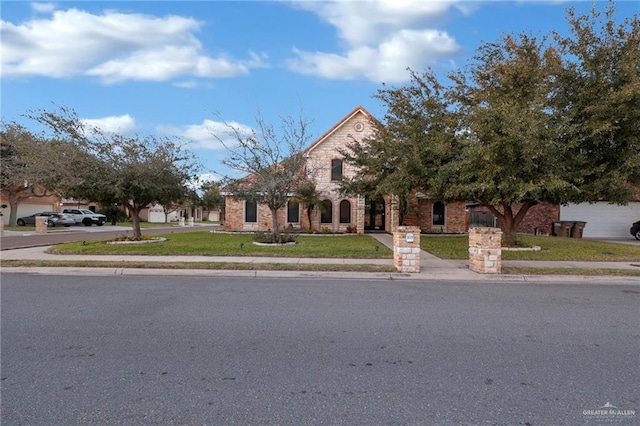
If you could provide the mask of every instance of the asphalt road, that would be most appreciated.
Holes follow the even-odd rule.
[[[515,425],[638,424],[640,407],[640,291],[634,286],[604,286],[368,281],[283,280],[223,278],[100,277],[48,277],[2,274],[1,326],[2,348],[2,425],[155,424],[260,425],[264,424],[401,425],[498,424]],[[597,414],[597,409],[618,406],[617,414]]]
[[[87,240],[116,238],[123,235],[132,236],[131,228],[115,227],[109,225],[105,225],[101,227],[95,226],[88,227],[80,226],[74,226],[67,228],[54,229],[45,234],[37,234],[33,231],[27,232],[23,235],[16,235],[12,231],[11,236],[7,231],[0,239],[0,250],[4,250],[57,244]],[[169,225],[165,227],[142,228],[142,235],[151,235],[201,231],[205,230],[220,229],[220,225],[200,225],[192,227],[187,226],[183,227]]]

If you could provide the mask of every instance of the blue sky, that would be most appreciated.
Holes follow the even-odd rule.
[[[258,110],[267,122],[278,125],[282,116],[304,117],[311,122],[310,130],[316,139],[359,104],[381,119],[385,109],[373,96],[383,83],[397,86],[408,82],[407,66],[418,71],[430,66],[440,74],[463,66],[482,42],[496,41],[501,34],[528,31],[542,36],[552,30],[567,33],[566,10],[570,6],[586,13],[593,2],[541,1],[374,0],[368,1],[122,1],[47,2],[1,1],[1,113],[3,120],[15,120],[35,129],[35,125],[20,116],[28,111],[62,106],[73,108],[79,116],[108,131],[182,137],[208,170],[229,173],[219,163],[226,153],[211,133],[225,134],[221,119],[253,128]],[[640,13],[639,1],[618,1],[618,19]]]

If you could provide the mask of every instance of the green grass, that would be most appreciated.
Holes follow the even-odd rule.
[[[283,246],[259,246],[252,244],[253,234],[235,234],[213,233],[205,231],[199,232],[195,232],[157,235],[168,239],[164,242],[132,245],[109,245],[106,240],[100,240],[62,244],[50,248],[50,253],[67,254],[87,254],[120,255],[124,254],[139,255],[170,255],[239,256],[259,256],[325,258],[392,258],[392,251],[368,235],[330,236],[308,236],[302,235],[297,237],[298,244]]]
[[[585,276],[627,276],[640,277],[640,270],[617,269],[611,268],[546,268],[524,267],[506,267],[502,266],[502,274],[535,275],[562,275]]]
[[[212,262],[138,262],[98,261],[56,260],[0,260],[0,264],[4,267],[74,267],[152,269],[162,269],[181,270],[188,269],[211,270],[271,270],[294,271],[320,271],[343,272],[397,272],[396,268],[392,265],[350,264],[331,264],[271,263]]]
[[[640,246],[636,245],[619,244],[580,239],[553,237],[547,237],[527,235],[518,235],[518,245],[523,247],[540,246],[542,250],[537,252],[527,251],[502,251],[502,260],[508,260],[591,261],[640,261]],[[450,259],[468,259],[468,236],[434,236],[422,235],[421,240],[421,248],[441,258]]]
[[[168,223],[142,222],[140,224],[141,229],[171,227],[175,227],[180,226],[178,222],[174,221]],[[11,227],[5,226],[4,230],[8,231],[29,232],[35,232],[35,225],[28,225],[26,226],[17,226]],[[81,225],[73,225],[69,227],[65,227],[61,226],[48,228],[46,232],[68,230],[73,230],[77,228],[82,228],[85,226],[80,224]],[[132,228],[132,222],[117,222],[115,226]],[[219,222],[195,222],[196,225],[214,225],[219,224]],[[112,226],[110,221],[102,226],[106,229]]]

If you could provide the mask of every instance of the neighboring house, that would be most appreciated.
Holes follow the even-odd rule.
[[[640,221],[640,201],[633,201],[628,204],[623,206],[610,204],[606,202],[571,204],[560,206],[560,220],[565,221],[582,221],[587,223],[583,231],[583,237],[590,238],[631,238],[630,229],[633,222]]]
[[[19,218],[46,211],[60,211],[58,198],[54,196],[40,197],[23,198],[17,208],[17,213],[16,218]],[[2,215],[0,219],[3,221],[4,225],[8,225],[11,211],[8,200],[0,196],[0,212]]]

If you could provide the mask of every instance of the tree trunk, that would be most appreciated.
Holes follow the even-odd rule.
[[[307,215],[309,226],[309,230],[313,230],[312,219],[312,213],[314,206],[312,205],[308,205],[307,208]]]
[[[9,219],[8,226],[13,227],[17,226],[17,213],[18,207],[20,200],[19,198],[13,195],[10,195],[9,199],[10,213]]]
[[[485,205],[493,214],[497,218],[499,226],[503,232],[502,245],[506,247],[515,247],[517,244],[517,229],[531,207],[538,203],[534,201],[525,201],[522,205],[517,214],[514,217],[512,205],[505,202],[502,203],[502,213],[495,206],[489,205]]]
[[[277,210],[270,208],[271,213],[272,217],[272,232],[276,243],[280,243],[280,236],[277,217]]]
[[[130,211],[132,222],[132,239],[138,241],[142,239],[142,237],[140,225],[140,218],[139,216],[140,210],[131,206],[130,207]]]

